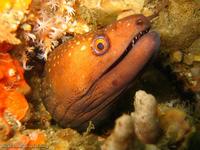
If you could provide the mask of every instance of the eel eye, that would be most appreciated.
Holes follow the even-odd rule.
[[[92,42],[92,46],[91,44],[94,53],[99,56],[100,55],[101,55],[105,54],[108,50],[110,46],[109,39],[104,35],[99,35],[95,37]]]

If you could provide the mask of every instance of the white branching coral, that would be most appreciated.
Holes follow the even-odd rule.
[[[72,16],[70,15],[75,15],[75,11],[73,7],[73,6],[75,2],[76,1],[69,1],[71,2],[67,2],[64,6],[64,7],[69,15]]]
[[[32,30],[27,32],[24,32],[24,39],[33,43],[35,47],[39,48],[41,50],[41,54],[38,55],[39,58],[47,60],[48,56],[49,52],[50,52],[59,44],[58,40],[60,39],[68,33],[84,33],[89,31],[89,27],[86,24],[75,19],[76,12],[74,8],[75,8],[76,2],[75,0],[46,0],[37,2],[33,0],[33,6],[39,5],[40,7],[35,8],[30,6],[30,10],[35,9],[31,11],[34,12],[34,19],[30,21],[31,27],[32,25]]]
[[[49,6],[51,10],[56,11],[58,9],[59,5],[59,1],[57,0],[47,0],[46,4],[48,5],[46,6]]]
[[[134,126],[133,121],[131,116],[127,115],[124,114],[116,120],[115,127],[112,133],[107,139],[103,146],[102,145],[102,150],[126,150],[131,142],[134,140]]]
[[[131,114],[134,120],[135,132],[135,133],[140,140],[144,143],[154,143],[156,142],[158,137],[159,137],[159,131],[160,131],[157,113],[157,103],[154,96],[150,94],[148,94],[144,91],[140,90],[141,91],[137,91],[135,95],[135,99],[134,104],[135,110],[136,111]]]
[[[28,32],[24,32],[24,34],[23,35],[26,41],[30,41],[35,42],[36,38],[35,34]]]
[[[153,95],[145,93],[147,92],[140,90],[136,92],[134,104],[135,112],[132,112],[131,115],[123,115],[116,120],[115,127],[113,131],[110,136],[106,139],[102,147],[103,150],[125,150],[129,149],[131,143],[133,144],[135,139],[138,138],[142,143],[147,144],[156,142],[159,135],[160,128],[159,127],[158,117],[156,113],[157,111],[157,103]]]
[[[51,23],[50,25],[51,21],[50,23],[51,20],[47,18],[43,17],[42,19],[37,19],[35,28],[34,29],[36,33],[37,34],[41,34],[45,32],[46,31],[47,32],[50,27]]]
[[[43,52],[44,53],[38,54],[38,58],[41,59],[47,60],[48,53],[52,50],[50,49],[48,49]]]

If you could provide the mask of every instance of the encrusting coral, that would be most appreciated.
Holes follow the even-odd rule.
[[[180,141],[184,139],[192,130],[191,124],[189,121],[187,116],[188,116],[184,110],[179,108],[169,107],[168,107],[164,105],[160,105],[158,109],[159,113],[160,126],[164,132],[165,133],[165,137],[169,140],[169,143],[175,143]]]
[[[21,128],[21,121],[26,118],[27,114],[28,114],[29,106],[24,95],[30,92],[30,88],[24,78],[24,71],[19,62],[17,59],[12,57],[8,52],[9,51],[13,49],[13,47],[10,43],[6,43],[9,41],[5,41],[0,44],[0,141],[5,140],[11,136],[12,136],[13,131],[17,130]]]
[[[9,135],[11,131],[11,130],[19,128],[21,124],[20,121],[25,118],[29,109],[29,106],[24,95],[30,92],[30,88],[28,84],[26,82],[23,75],[24,72],[18,61],[10,56],[8,53],[4,53],[0,51],[0,119],[1,125],[0,123],[1,129],[1,139],[6,139]],[[8,132],[3,132],[6,130]]]
[[[31,2],[31,0],[19,0],[15,2],[14,2],[11,0],[0,0],[0,29],[2,29],[0,33],[0,43],[7,42],[5,43],[15,44],[19,44],[20,42],[20,41],[16,36],[16,31],[18,28],[18,27],[24,18],[26,11]]]
[[[45,149],[47,148],[44,144],[46,140],[46,134],[39,130],[30,131],[32,130],[25,130],[23,134],[19,133],[19,132],[15,134],[15,136],[10,139],[6,142],[2,141],[0,141],[0,145],[1,149],[15,150],[26,149]]]

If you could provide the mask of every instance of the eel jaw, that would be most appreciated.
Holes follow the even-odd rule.
[[[149,32],[150,28],[148,28],[145,30],[140,32],[135,36],[134,37],[132,40],[132,47],[133,47],[140,38],[144,35]],[[129,45],[130,45],[130,44],[129,43]],[[131,49],[132,49],[133,48],[131,48]]]
[[[146,29],[142,31],[141,31],[135,35],[129,43],[127,47],[119,58],[112,64],[111,65],[108,69],[106,69],[101,77],[108,73],[110,71],[120,63],[128,54],[133,48],[134,46],[137,42],[138,41],[139,41],[141,37],[148,33],[150,31],[150,27]]]

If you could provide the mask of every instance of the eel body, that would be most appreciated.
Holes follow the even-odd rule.
[[[58,46],[50,55],[45,65],[44,77],[42,85],[43,101],[45,106],[55,120],[63,127],[82,128],[87,127],[89,121],[91,121],[96,125],[102,122],[110,114],[112,107],[116,101],[116,98],[122,93],[141,70],[158,49],[160,44],[160,40],[159,35],[155,32],[149,32],[150,26],[150,22],[147,17],[139,14],[126,17],[113,23],[102,29],[77,36],[71,40]]]

